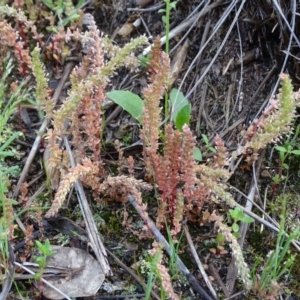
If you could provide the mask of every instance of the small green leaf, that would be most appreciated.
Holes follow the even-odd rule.
[[[167,20],[166,16],[162,16],[162,20],[165,25],[167,22]]]
[[[44,263],[44,257],[40,256],[34,256],[35,262],[39,265],[40,265]]]
[[[117,90],[112,91],[107,93],[107,97],[123,108],[126,111],[133,117],[138,121],[141,122],[143,112],[144,104],[143,100],[137,95],[129,91]]]
[[[202,161],[202,154],[201,150],[197,147],[195,147],[193,151],[193,154],[194,160],[198,161]]]
[[[295,150],[291,151],[291,153],[296,155],[300,155],[300,150]]]
[[[191,106],[192,105],[188,104],[187,105],[181,108],[178,112],[176,116],[175,123],[176,128],[181,131],[184,124],[186,124],[188,125],[190,120],[191,114]]]
[[[74,15],[70,15],[68,18],[64,19],[62,25],[64,26],[68,24],[70,22],[79,18],[81,16],[78,14],[72,14]]]
[[[19,205],[19,202],[13,199],[9,198],[10,199],[5,199],[12,205]]]
[[[140,61],[140,65],[145,68],[149,67],[148,66],[148,62],[149,64],[151,57],[150,59],[150,54],[148,54],[145,56],[142,55],[138,57]]]
[[[241,237],[241,234],[238,232],[234,232],[233,234],[237,239]]]
[[[38,241],[36,241],[36,244],[39,250],[43,253],[45,249],[44,245],[40,242]]]
[[[281,146],[277,146],[274,148],[281,152],[287,152],[287,149]]]
[[[206,145],[209,145],[209,139],[208,139],[207,135],[203,134],[201,134],[203,141]]]
[[[247,223],[251,223],[255,220],[254,219],[248,216],[243,216],[240,220],[242,221],[240,222]]]
[[[238,215],[237,211],[235,210],[230,209],[229,212],[232,218],[235,220],[237,219]]]
[[[217,243],[223,243],[225,240],[225,238],[223,234],[222,233],[218,233],[217,238],[216,236],[216,240],[219,242]]]
[[[229,210],[231,217],[235,220],[241,220],[242,217],[243,219],[244,214],[242,210],[243,209],[238,208],[240,207],[236,207],[234,208],[236,209],[232,210],[233,209]]]
[[[170,1],[169,6],[171,9],[175,9],[176,7],[177,1],[173,1],[175,2],[171,2]]]
[[[212,147],[209,147],[209,150],[214,153],[216,153],[216,149]]]
[[[239,225],[236,223],[235,222],[232,226],[233,233],[234,232],[238,232],[239,230]]]
[[[167,11],[164,9],[160,9],[159,8],[158,13],[165,13]]]
[[[283,162],[282,167],[287,170],[289,169],[289,165],[285,163],[284,164]]]

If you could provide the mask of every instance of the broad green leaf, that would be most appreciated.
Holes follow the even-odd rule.
[[[188,104],[187,105],[181,108],[178,112],[176,116],[175,123],[176,128],[181,131],[184,124],[186,124],[188,125],[190,120],[191,114],[191,106],[192,105]]]
[[[140,122],[142,117],[144,104],[143,100],[137,95],[129,91],[117,90],[112,91],[107,93],[107,97],[123,108],[126,111],[133,117]]]
[[[171,112],[172,116],[171,117],[172,121],[175,121],[177,115],[181,109],[182,108],[190,103],[188,101],[184,96],[183,93],[178,91],[177,89],[172,89],[170,93],[170,102]]]
[[[201,150],[197,147],[195,147],[193,151],[193,154],[194,160],[198,161],[202,161],[202,154]]]

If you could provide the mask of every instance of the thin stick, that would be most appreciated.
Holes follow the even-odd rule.
[[[150,12],[155,11],[165,6],[165,4],[166,3],[162,2],[160,3],[159,3],[148,8],[128,8],[127,11],[142,12]]]
[[[92,248],[100,264],[105,275],[113,275],[109,265],[107,258],[107,254],[104,246],[99,236],[97,228],[92,214],[85,195],[83,187],[80,181],[78,179],[75,183],[75,187],[78,195],[78,200],[83,216],[85,222],[88,235]],[[69,142],[66,136],[63,136],[63,140],[67,151],[69,156],[71,167],[75,167],[75,163],[73,155],[70,147]]]
[[[206,284],[213,296],[217,299],[218,299],[217,295],[206,273],[199,257],[196,250],[192,240],[187,226],[185,224],[183,227],[185,234],[187,240],[190,247],[191,252],[196,262],[204,280]]]
[[[63,296],[65,298],[69,300],[73,300],[65,294],[50,283],[41,277],[40,281],[41,280],[42,281],[47,285]],[[35,275],[35,273],[28,268],[17,262],[14,262],[14,264],[23,269],[29,273],[33,275]]]

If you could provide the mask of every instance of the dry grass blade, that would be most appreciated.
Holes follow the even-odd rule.
[[[9,241],[8,243],[8,256],[9,254],[8,260],[8,264],[7,273],[5,281],[2,286],[2,290],[0,294],[0,299],[7,299],[7,297],[9,293],[12,286],[15,269],[15,265],[14,253],[11,247]]]
[[[217,295],[206,273],[198,255],[189,232],[188,228],[185,224],[183,227],[185,234],[187,240],[190,247],[191,252],[195,260],[203,278],[206,284],[213,296],[217,299],[218,299]]]
[[[211,67],[214,63],[221,52],[232,30],[236,23],[243,8],[247,0],[243,0],[239,8],[236,12],[235,17],[226,34],[220,46],[215,55],[206,69],[201,76],[197,81],[194,86],[188,93],[186,96],[188,98],[202,81],[207,74]],[[183,79],[179,89],[180,90],[183,84],[183,83],[189,72],[192,68],[198,57],[203,51],[204,49],[211,40],[214,35],[226,19],[226,18],[229,14],[235,7],[238,1],[235,1],[231,3],[231,4],[227,9],[222,18],[216,25],[214,29],[214,31],[210,36],[210,37],[204,45],[200,50],[195,58],[192,63],[184,78]]]

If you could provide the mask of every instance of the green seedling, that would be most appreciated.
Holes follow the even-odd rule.
[[[205,147],[206,149],[207,150],[213,153],[216,153],[216,149],[214,148],[210,142],[208,137],[206,136],[208,135],[202,134],[201,134],[203,142],[205,143]]]
[[[165,49],[166,53],[169,53],[169,42],[170,24],[170,12],[171,10],[176,8],[177,1],[170,2],[172,1],[169,0],[164,0],[165,4],[166,2],[166,7],[163,9],[161,9],[157,12],[162,13],[164,13],[164,15],[162,18],[162,20],[165,26],[166,36],[166,45]]]
[[[66,1],[60,0],[42,0],[45,5],[50,9],[55,12],[55,13],[59,20],[58,26],[56,27],[48,27],[47,30],[57,32],[59,27],[63,27],[65,26],[70,22],[79,18],[81,16],[77,13],[79,9],[84,6],[85,2],[85,0],[79,0],[76,6],[75,7],[74,11],[70,12],[67,12],[66,7]],[[66,17],[68,18],[63,18],[64,15],[68,16]]]
[[[300,131],[300,125],[298,125],[296,129],[292,139],[288,139],[284,142],[282,146],[277,145],[276,147],[275,145],[275,149],[279,151],[279,157],[282,168],[287,169],[289,169],[289,165],[286,162],[287,158],[292,155],[300,155],[300,151],[299,149],[295,149],[296,144],[296,140],[299,135]]]
[[[253,218],[250,217],[245,215],[243,211],[243,210],[238,207],[233,208],[235,209],[230,209],[229,211],[230,215],[233,220],[233,223],[231,227],[234,235],[238,238],[240,237],[239,228],[238,222],[249,223],[253,222],[254,221]]]
[[[178,274],[179,270],[177,266],[177,262],[179,249],[180,243],[182,239],[183,235],[183,231],[181,234],[177,242],[174,241],[174,238],[171,233],[169,225],[165,221],[168,239],[168,242],[170,246],[171,252],[171,254],[169,258],[169,268],[172,278],[175,278]]]
[[[278,184],[288,178],[288,175],[284,176],[283,174],[283,170],[289,171],[290,163],[294,155],[299,156],[300,154],[300,150],[294,148],[297,147],[298,149],[296,140],[299,135],[300,131],[300,125],[298,125],[292,138],[292,139],[288,138],[283,144],[282,146],[277,145],[275,148],[279,153],[279,173],[272,177],[273,184],[271,193],[271,197],[272,199],[277,189]],[[288,159],[289,163],[286,163]]]
[[[158,12],[164,14],[162,18],[162,20],[165,26],[166,37],[165,42],[165,51],[168,55],[169,54],[170,42],[169,43],[170,25],[170,11],[176,7],[176,1],[171,2],[170,0],[164,0],[166,6],[164,9],[160,9]],[[164,109],[165,117],[167,117],[169,109],[169,99],[168,94],[169,93],[165,92],[164,99]]]
[[[39,268],[39,270],[34,276],[35,279],[38,280],[42,277],[44,270],[47,264],[47,258],[51,256],[57,252],[51,250],[51,246],[49,240],[47,239],[43,245],[40,241],[36,241],[36,244],[38,248],[42,255],[40,256],[34,256],[34,261],[38,264]]]
[[[275,285],[279,287],[278,282],[283,275],[289,272],[295,260],[295,256],[292,255],[288,257],[287,256],[290,244],[294,239],[298,239],[300,235],[300,230],[293,231],[288,237],[284,230],[286,219],[286,198],[284,198],[282,202],[283,207],[283,211],[280,217],[280,225],[275,248],[268,256],[266,263],[264,267],[261,274],[257,280],[260,281],[255,286],[259,287],[259,291],[260,295],[265,296],[262,298],[267,299],[266,295],[272,295],[275,296],[271,299],[275,299],[281,289],[274,289]]]
[[[157,252],[154,257],[150,257],[149,255],[150,267],[148,271],[147,285],[145,291],[145,298],[143,299],[147,300],[150,299],[151,293],[157,277],[156,273],[157,269],[157,267],[156,267],[161,257],[161,253],[159,252]]]
[[[226,240],[224,236],[220,231],[217,235],[216,240],[217,243],[215,247],[214,248],[210,248],[210,251],[216,255],[223,255],[228,253],[228,251],[224,249],[224,244]]]

